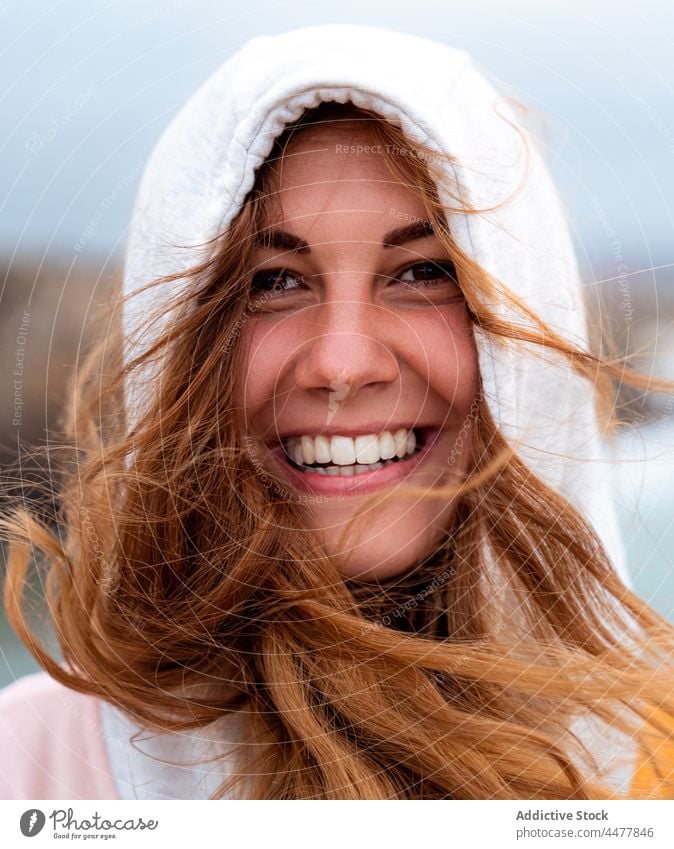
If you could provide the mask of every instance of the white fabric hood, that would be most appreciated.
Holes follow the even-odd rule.
[[[458,246],[523,299],[554,328],[583,347],[588,347],[579,276],[564,212],[534,142],[527,156],[515,116],[504,97],[484,78],[466,52],[403,33],[356,25],[324,25],[256,38],[245,44],[204,83],[168,126],[148,162],[134,208],[125,267],[124,290],[126,294],[162,275],[182,271],[204,257],[199,250],[173,247],[197,245],[229,225],[252,186],[256,168],[262,163],[284,126],[321,101],[348,101],[379,113],[401,127],[409,139],[453,155],[459,163],[455,176],[465,200],[475,206],[490,207],[512,194],[527,175],[514,200],[497,211],[476,216],[448,215],[448,222]],[[533,470],[570,499],[594,524],[623,580],[628,581],[612,500],[606,460],[592,402],[592,387],[565,366],[504,349],[478,331],[476,338],[486,400],[494,418],[506,436],[525,441],[520,453]],[[110,755],[123,798],[206,798],[202,774],[178,769],[169,776],[153,759],[132,769],[111,746]],[[160,302],[170,304],[184,283],[178,280],[134,297],[123,314],[129,357],[149,343],[153,333],[130,339]],[[109,704],[102,705],[112,736],[131,732],[134,726]],[[136,383],[128,386],[127,406],[131,420],[141,415],[144,393]],[[167,736],[159,739],[154,753],[180,758],[183,743]],[[612,748],[604,729],[601,747]]]
[[[517,118],[506,101],[478,70],[468,53],[435,42],[386,29],[356,25],[322,25],[252,39],[230,58],[200,88],[171,122],[149,159],[137,198],[129,235],[124,280],[125,294],[161,275],[183,270],[203,257],[198,250],[173,247],[197,245],[227,227],[237,213],[253,183],[255,173],[286,124],[299,118],[304,110],[323,101],[348,101],[379,113],[401,127],[409,139],[453,155],[460,164],[455,174],[463,199],[484,209],[510,196],[526,175],[526,182],[502,209],[479,215],[448,214],[448,222],[457,245],[523,299],[559,332],[586,348],[586,329],[578,272],[564,212],[535,144],[526,152]],[[526,443],[520,453],[533,470],[574,502],[594,524],[624,582],[629,582],[611,496],[611,488],[592,401],[592,387],[565,367],[504,349],[477,332],[478,353],[486,400],[504,435]],[[178,281],[134,297],[124,313],[125,330],[129,336],[162,300],[169,305],[184,282]],[[141,415],[144,392],[131,384],[126,405],[135,416]],[[130,356],[151,340],[147,333],[127,343]]]

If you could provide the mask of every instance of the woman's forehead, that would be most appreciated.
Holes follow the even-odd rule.
[[[350,216],[359,222],[373,223],[383,219],[403,221],[422,219],[426,216],[422,195],[409,184],[393,175],[386,161],[387,153],[381,144],[364,147],[358,137],[342,133],[340,138],[332,138],[323,131],[321,136],[306,137],[289,146],[282,161],[276,163],[264,182],[265,202],[265,225],[272,226],[293,221],[296,227],[314,226],[316,218],[324,218],[341,214]]]
[[[392,174],[387,162],[387,155],[391,155],[392,147],[375,140],[367,128],[356,126],[351,133],[344,126],[337,126],[334,132],[331,126],[321,126],[304,129],[289,141],[281,157],[274,162],[271,174],[276,183],[287,186],[300,182],[325,180],[370,178],[391,180]]]

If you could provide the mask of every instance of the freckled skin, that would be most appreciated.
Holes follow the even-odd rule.
[[[382,248],[384,233],[426,217],[422,202],[411,190],[394,182],[381,153],[346,153],[339,145],[372,144],[367,132],[355,122],[306,129],[292,140],[273,189],[278,192],[270,225],[306,240],[310,254],[269,247],[257,248],[254,270],[287,269],[290,291],[270,295],[243,328],[244,360],[236,392],[247,432],[266,438],[304,426],[314,434],[328,421],[331,428],[355,428],[377,420],[393,429],[402,424],[442,426],[443,430],[428,457],[406,478],[410,483],[426,487],[433,483],[456,481],[466,473],[469,461],[466,438],[462,449],[456,447],[457,436],[468,419],[479,384],[477,355],[468,313],[457,285],[447,280],[438,288],[410,287],[398,279],[414,263],[449,260],[438,239],[431,234],[396,247]],[[438,546],[443,528],[450,529],[456,506],[451,500],[429,501],[395,495],[396,481],[377,494],[392,494],[370,511],[347,541],[341,538],[350,519],[358,515],[367,496],[360,494],[329,501],[320,498],[305,508],[307,527],[315,530],[329,552],[340,555],[344,576],[380,580],[400,573]]]

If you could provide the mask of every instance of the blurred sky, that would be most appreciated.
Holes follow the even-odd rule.
[[[611,228],[633,268],[672,261],[674,174],[674,101],[672,63],[674,48],[674,7],[663,0],[641,0],[637,3],[570,0],[563,2],[457,2],[434,0],[367,2],[361,0],[237,3],[208,0],[121,0],[94,3],[77,0],[22,2],[15,0],[0,8],[0,80],[0,255],[41,257],[46,251],[76,256],[120,251],[141,167],[160,133],[183,102],[207,76],[249,37],[310,24],[332,22],[372,23],[428,36],[465,49],[516,94],[547,114],[552,122],[555,176],[571,216],[581,265],[590,269],[611,256]]]

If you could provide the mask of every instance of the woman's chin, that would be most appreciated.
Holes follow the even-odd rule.
[[[339,571],[344,578],[367,581],[380,581],[402,574],[435,551],[445,536],[440,527],[446,528],[451,518],[444,509],[444,517],[435,516],[434,521],[427,518],[420,524],[426,529],[420,534],[418,525],[408,519],[395,522],[382,523],[381,527],[371,526],[366,535],[345,541],[337,528],[319,532],[326,552],[337,559]],[[416,524],[417,531],[412,530]]]
[[[384,562],[377,562],[373,564],[371,560],[357,558],[346,562],[340,567],[340,574],[346,579],[367,582],[383,581],[401,575],[411,567],[414,561],[405,560],[401,562],[399,558],[393,558]]]

